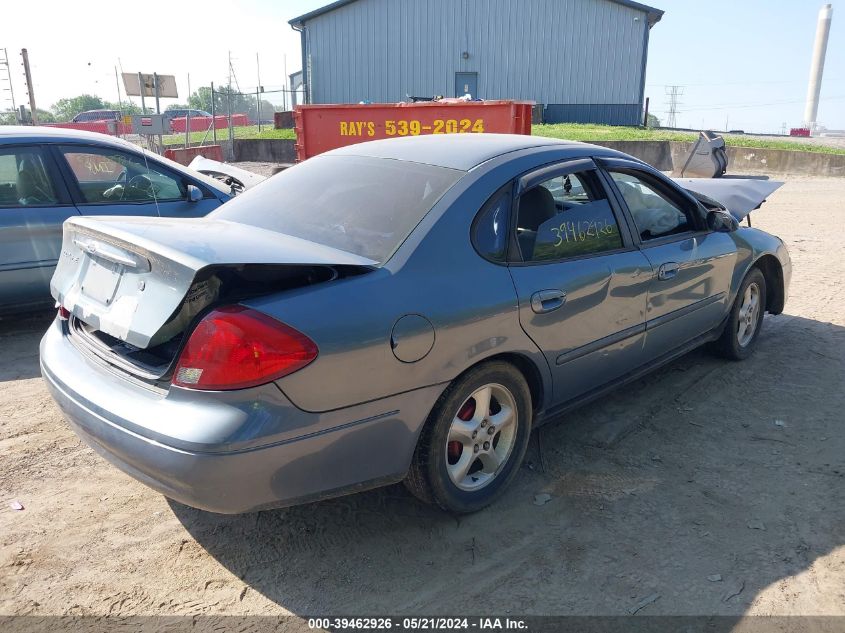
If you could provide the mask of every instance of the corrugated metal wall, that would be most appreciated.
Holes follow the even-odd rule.
[[[455,95],[455,72],[478,72],[478,97],[488,99],[527,99],[546,104],[595,106],[590,108],[548,108],[547,119],[565,115],[568,120],[589,120],[597,116],[621,123],[637,123],[641,107],[644,60],[648,25],[645,12],[606,0],[374,0],[358,0],[312,19],[305,23],[311,98],[313,103],[396,102],[410,96]]]

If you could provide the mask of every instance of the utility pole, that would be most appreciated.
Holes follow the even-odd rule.
[[[227,109],[228,125],[229,139],[233,147],[234,134],[232,122],[231,102],[232,82],[232,78],[233,70],[231,58],[231,50],[228,54],[229,68],[227,100]]]
[[[122,115],[122,103],[120,87],[118,71],[116,66],[114,66],[115,78],[117,91],[118,101],[119,110],[121,111],[121,117]]]
[[[210,85],[211,95],[210,112],[212,116],[212,129],[213,143],[217,145],[217,137],[216,116],[215,99],[215,95],[214,82],[212,81]]]
[[[677,119],[678,107],[682,103],[678,100],[684,93],[684,86],[676,85],[665,86],[665,93],[668,98],[667,125],[670,128],[675,128]]]
[[[154,95],[156,107],[156,114],[159,115],[161,114],[160,107],[160,94],[159,79],[157,73],[153,73],[154,87]],[[163,142],[162,135],[158,133],[157,137],[158,145],[157,153],[162,154],[163,152]]]
[[[287,68],[286,54],[283,54],[284,81],[283,104],[283,110],[288,111],[288,98],[289,80]]]
[[[259,134],[261,131],[261,102],[260,93],[263,92],[263,87],[261,86],[260,75],[260,67],[259,54],[257,51],[256,55],[257,77],[256,100],[257,112],[258,128]]]
[[[27,48],[21,49],[21,54],[23,61],[24,71],[29,99],[30,105],[30,117],[33,125],[37,125],[36,105],[31,75]]]
[[[140,72],[138,72],[139,89],[141,101],[142,115],[146,115],[147,114],[145,102],[145,93],[146,87],[143,78],[143,74]]]
[[[117,67],[115,64],[114,69],[118,100],[118,109],[120,113],[120,120],[117,124],[117,129],[116,131],[121,138],[125,136],[119,132],[124,129],[124,112],[122,108],[122,103],[119,79]]]
[[[186,150],[189,146],[190,142],[191,121],[190,112],[190,97],[191,93],[190,84],[190,73],[187,73],[187,81],[188,107],[186,114],[185,146]]]
[[[160,98],[159,85],[159,81],[157,73],[153,73],[154,85],[154,95],[156,107],[156,114],[160,114]]]

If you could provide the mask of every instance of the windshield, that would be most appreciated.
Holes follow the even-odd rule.
[[[189,173],[192,178],[199,180],[217,190],[230,195],[232,194],[231,187],[214,178],[189,167],[188,168],[166,157],[133,145],[132,149],[136,151],[140,150],[144,154],[153,162],[163,163],[167,166],[181,174]]]
[[[402,161],[351,156],[320,156],[289,169],[269,179],[222,206],[210,216],[260,227],[326,245],[383,263],[390,257],[442,196],[465,173],[458,170]]]

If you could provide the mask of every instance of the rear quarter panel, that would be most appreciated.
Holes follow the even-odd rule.
[[[310,336],[320,348],[317,360],[306,368],[280,380],[278,384],[295,405],[309,411],[322,411],[349,406],[430,385],[445,384],[476,364],[497,354],[517,353],[533,361],[541,376],[545,394],[551,393],[549,368],[544,357],[519,325],[516,293],[507,267],[484,260],[471,246],[470,227],[479,209],[498,188],[522,172],[549,161],[549,152],[534,151],[500,157],[471,171],[446,194],[383,268],[362,276],[249,302],[251,306],[266,312]],[[408,363],[397,360],[391,347],[391,333],[396,320],[405,315],[422,315],[434,328],[434,344],[430,352],[418,362]]]

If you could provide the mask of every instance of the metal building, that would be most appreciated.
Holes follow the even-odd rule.
[[[412,96],[461,96],[466,93],[481,99],[526,99],[545,105],[546,122],[572,121],[633,125],[642,121],[645,73],[650,28],[662,18],[663,11],[629,0],[340,0],[290,21],[291,26],[301,33],[305,91],[310,103],[397,102]]]

